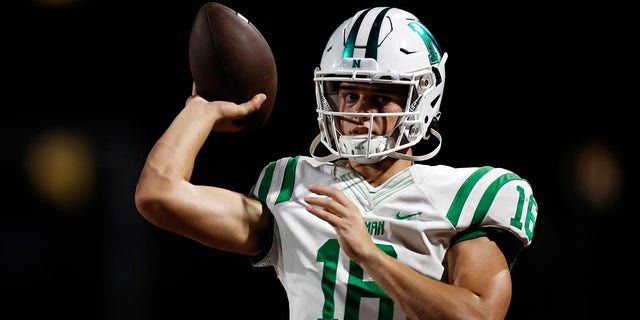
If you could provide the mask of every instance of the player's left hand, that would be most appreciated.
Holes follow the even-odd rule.
[[[337,231],[339,245],[348,257],[358,263],[364,259],[375,250],[378,250],[371,238],[366,227],[361,213],[358,207],[341,191],[332,187],[321,185],[312,185],[308,187],[309,191],[319,196],[306,196],[305,200],[307,204],[306,210],[321,219],[327,222]]]

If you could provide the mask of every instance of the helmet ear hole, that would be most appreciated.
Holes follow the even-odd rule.
[[[443,81],[443,79],[439,69],[437,67],[433,67],[433,65],[431,68],[435,77],[435,84],[438,85]]]

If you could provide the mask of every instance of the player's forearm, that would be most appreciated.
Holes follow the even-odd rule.
[[[136,205],[140,213],[153,223],[163,227],[172,219],[175,195],[180,193],[178,190],[184,186],[184,182],[189,180],[192,172],[196,156],[210,132],[214,120],[204,104],[190,104],[184,108],[174,120],[169,127],[153,147],[148,156],[137,185],[135,196]]]
[[[403,310],[412,319],[480,319],[480,301],[478,296],[465,288],[453,286],[443,282],[429,278],[417,272],[381,251],[377,255],[359,263],[363,268],[375,281]]]
[[[152,166],[162,174],[171,177],[179,177],[185,180],[189,180],[191,176],[196,157],[201,148],[209,135],[214,122],[214,113],[204,104],[197,103],[188,105],[181,111],[158,141],[151,151],[147,160],[147,165]]]

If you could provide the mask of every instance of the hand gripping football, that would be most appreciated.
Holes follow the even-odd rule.
[[[189,59],[191,73],[199,94],[208,101],[221,100],[229,101],[240,104],[249,100],[257,93],[265,93],[268,97],[259,110],[238,121],[247,128],[255,128],[263,126],[267,121],[270,115],[274,104],[277,88],[277,74],[274,56],[268,43],[256,27],[246,18],[231,8],[215,2],[208,2],[201,6],[196,15],[192,28],[189,41]]]

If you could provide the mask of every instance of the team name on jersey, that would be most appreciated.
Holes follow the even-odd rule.
[[[384,235],[384,230],[385,222],[383,221],[366,221],[365,224],[367,228],[370,235]]]

